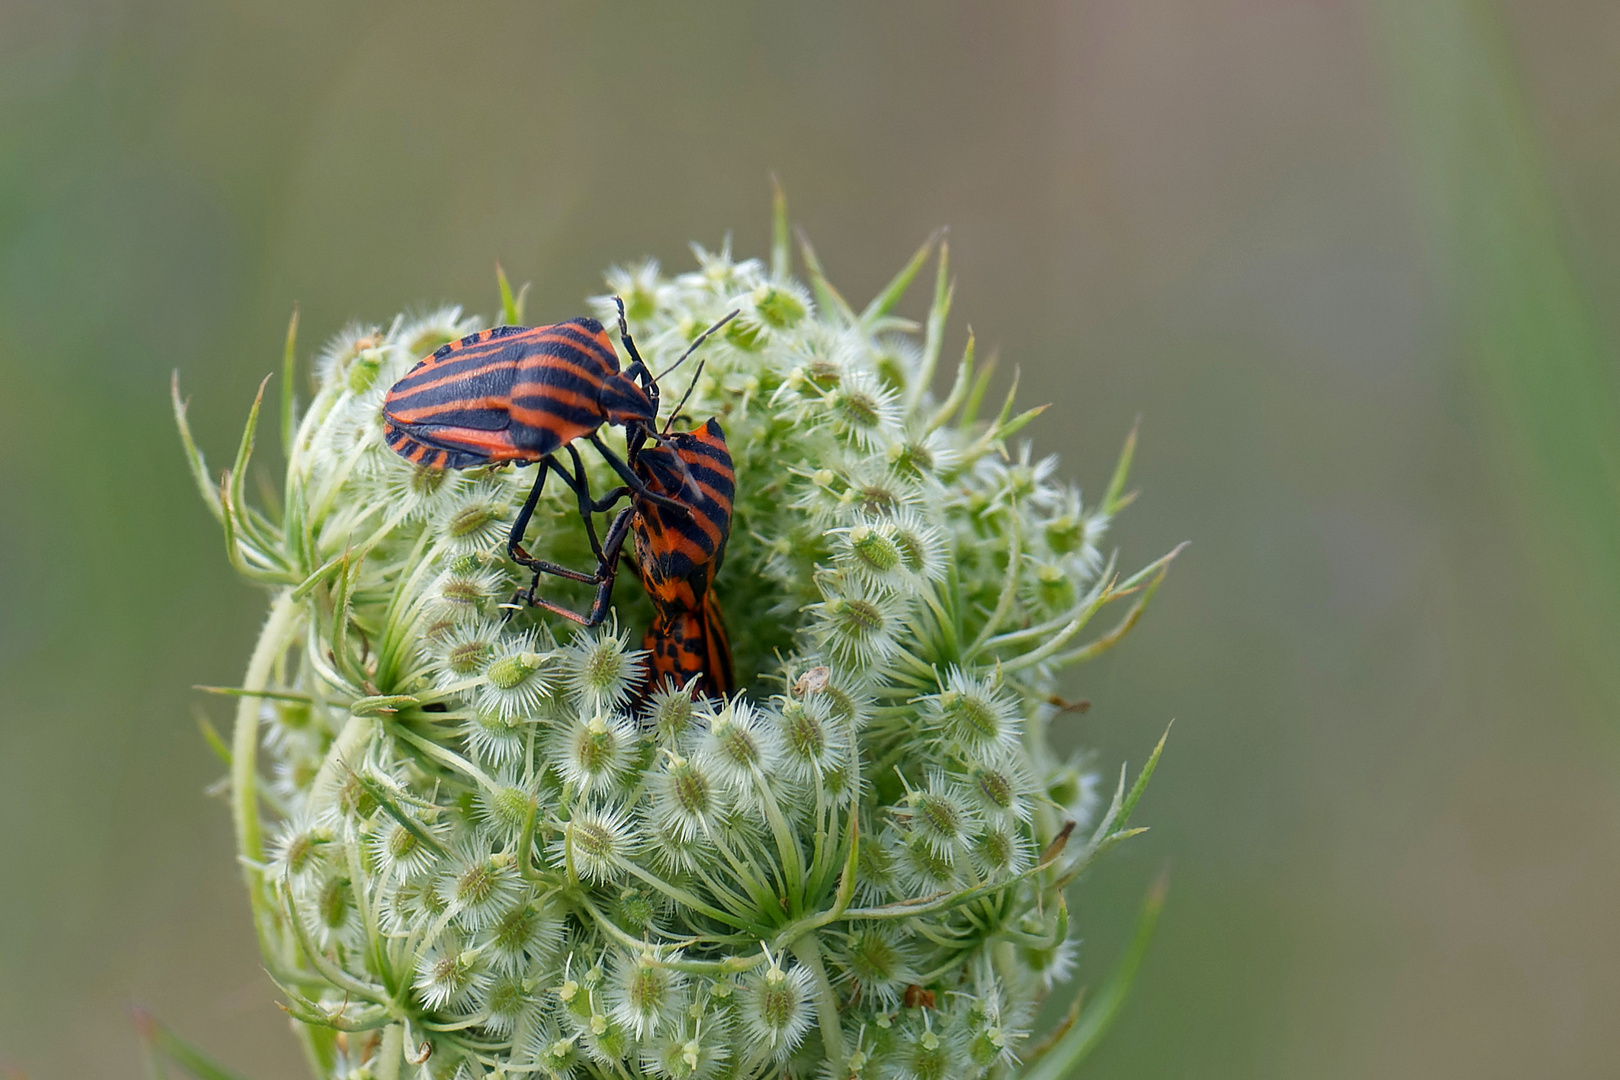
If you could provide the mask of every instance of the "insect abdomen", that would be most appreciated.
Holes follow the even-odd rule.
[[[734,691],[734,677],[728,639],[718,609],[711,596],[706,595],[697,609],[660,610],[644,637],[643,646],[650,658],[649,687],[655,689],[665,686],[682,687],[695,678],[694,690],[702,697],[722,697]]]

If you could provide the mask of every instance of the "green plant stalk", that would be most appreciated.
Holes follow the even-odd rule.
[[[810,971],[816,1002],[816,1012],[829,1069],[832,1075],[839,1076],[845,1067],[847,1050],[840,1019],[840,1004],[828,978],[822,959],[822,950],[815,936],[808,934],[799,936],[790,946],[795,958]]]
[[[1082,1011],[1073,1026],[1037,1060],[1020,1074],[1020,1080],[1065,1080],[1090,1056],[1119,1015],[1137,973],[1150,945],[1167,893],[1167,878],[1161,877],[1148,893],[1142,906],[1131,942],[1102,987]]]
[[[1520,506],[1520,526],[1547,586],[1550,613],[1587,673],[1610,702],[1620,701],[1620,570],[1620,394],[1614,345],[1606,339],[1567,247],[1562,220],[1501,12],[1492,0],[1381,0],[1374,7],[1393,92],[1390,105],[1405,131],[1422,196],[1422,220],[1433,242],[1433,270],[1452,305],[1467,361],[1488,420],[1497,471]]]
[[[237,842],[261,950],[267,956],[279,956],[282,951],[276,930],[274,909],[265,888],[263,839],[257,799],[257,772],[260,698],[244,695],[238,701],[232,744],[232,812]],[[267,690],[273,666],[288,645],[300,608],[284,593],[274,600],[244,678],[244,689],[250,692]]]

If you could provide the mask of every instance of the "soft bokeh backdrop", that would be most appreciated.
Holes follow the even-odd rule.
[[[1006,4],[253,3],[242,0],[0,0],[0,1056],[36,1077],[138,1075],[137,1039],[122,1010],[136,1001],[259,1080],[299,1075],[299,1058],[257,963],[222,804],[203,793],[220,772],[195,728],[193,685],[238,679],[263,601],[228,571],[215,527],[191,490],[167,410],[168,372],[180,369],[200,440],[221,465],[296,303],[308,352],[344,321],[449,298],[494,311],[493,261],[532,285],[531,314],[571,315],[609,263],[649,255],[683,267],[687,239],[763,251],[772,170],[839,286],[858,298],[877,288],[934,226],[948,223],[959,285],[951,341],[973,330],[1023,372],[1023,399],[1055,402],[1033,437],[1095,491],[1135,414],[1144,416],[1136,478],[1145,493],[1115,534],[1134,562],[1194,540],[1133,640],[1073,680],[1095,708],[1068,723],[1111,762],[1139,761],[1170,717],[1178,724],[1140,816],[1155,829],[1102,866],[1082,889],[1083,980],[1095,983],[1120,950],[1142,890],[1168,861],[1171,900],[1125,1016],[1087,1068],[1094,1077],[1579,1077],[1609,1071],[1620,1052],[1620,820],[1614,348],[1620,263],[1620,8],[1600,0],[1139,0]]]

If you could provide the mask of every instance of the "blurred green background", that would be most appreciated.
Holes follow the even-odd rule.
[[[688,239],[764,252],[772,170],[843,291],[864,299],[937,224],[951,226],[955,348],[967,326],[1023,371],[1022,399],[1058,403],[1032,431],[1095,494],[1135,413],[1145,415],[1135,478],[1145,492],[1114,534],[1135,564],[1194,540],[1132,641],[1072,680],[1095,705],[1066,735],[1138,763],[1170,717],[1178,724],[1139,817],[1155,829],[1098,869],[1081,891],[1082,981],[1096,982],[1120,950],[1143,889],[1168,861],[1171,900],[1124,1017],[1087,1069],[1095,1077],[1578,1077],[1609,1073],[1620,1056],[1620,632],[1614,319],[1620,284],[1620,7],[1598,0],[1099,0],[1066,4],[816,4],[254,3],[247,0],[0,0],[0,1056],[36,1077],[137,1075],[137,1039],[122,1010],[135,1001],[259,1080],[300,1075],[300,1060],[257,961],[222,804],[203,793],[221,770],[196,733],[190,685],[239,679],[264,601],[228,571],[216,529],[192,491],[168,414],[168,371],[179,368],[199,438],[221,466],[297,303],[306,354],[344,322],[447,299],[495,311],[494,260],[528,282],[534,318],[573,314],[608,264],[649,254],[684,269]]]

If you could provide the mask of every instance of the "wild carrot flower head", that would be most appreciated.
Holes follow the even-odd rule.
[[[652,609],[627,554],[608,623],[583,630],[524,600],[532,578],[507,557],[506,537],[536,470],[490,466],[438,471],[405,461],[384,442],[383,395],[423,355],[491,323],[453,306],[344,330],[318,355],[311,395],[293,378],[278,414],[288,464],[276,509],[250,506],[245,483],[254,427],[222,483],[213,482],[175,406],[201,493],[224,527],[231,564],[271,592],[271,612],[241,688],[232,754],[233,807],[259,933],[288,1010],[308,1027],[312,1058],[358,1075],[720,1078],[740,1075],[923,1080],[1009,1074],[1024,1058],[1033,1008],[1074,965],[1063,892],[1096,853],[1121,839],[1140,786],[1104,802],[1089,756],[1060,757],[1048,738],[1078,722],[1059,693],[1061,672],[1116,644],[1168,567],[1168,557],[1127,576],[1102,549],[1108,524],[1124,505],[1127,455],[1099,496],[1087,499],[1017,438],[1038,413],[994,397],[970,336],[959,359],[943,354],[952,294],[944,246],[932,240],[870,304],[854,308],[824,279],[810,249],[796,279],[782,217],[767,260],[696,248],[697,268],[671,277],[651,261],[612,271],[591,312],[612,326],[618,294],[649,369],[660,372],[726,313],[740,313],[663,386],[666,412],[690,388],[674,429],[718,419],[734,462],[736,490],[728,544],[711,590],[734,653],[736,684],[711,700],[646,678]],[[524,543],[534,557],[590,575],[597,563],[574,493],[553,482],[537,499]],[[920,324],[896,314],[909,285],[934,255],[933,300]],[[545,576],[536,594],[579,612],[591,607],[593,584]],[[585,478],[598,495],[621,482],[591,446],[580,444]],[[503,281],[502,323],[522,324],[521,304]],[[1093,617],[1121,599],[1130,608],[1112,630]],[[327,1053],[340,1016],[346,1051]]]

